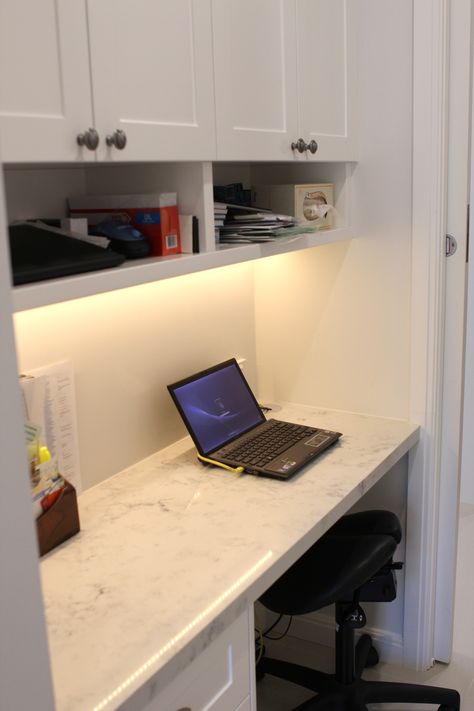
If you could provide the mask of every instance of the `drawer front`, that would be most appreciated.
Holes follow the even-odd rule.
[[[251,708],[247,704],[250,691],[250,652],[249,621],[247,611],[228,628],[164,689],[144,707],[143,711],[228,711],[235,709],[246,711]]]

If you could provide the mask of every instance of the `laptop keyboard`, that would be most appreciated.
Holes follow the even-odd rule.
[[[319,432],[316,428],[293,424],[280,421],[269,421],[266,429],[254,436],[250,436],[234,447],[225,447],[225,457],[237,460],[243,464],[257,466],[265,466],[278,455],[299,441]],[[224,454],[222,449],[220,455]]]

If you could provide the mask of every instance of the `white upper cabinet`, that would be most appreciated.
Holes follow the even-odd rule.
[[[150,0],[0,0],[0,137],[4,162],[104,161],[241,160],[355,160],[353,137],[354,50],[353,45],[354,24],[350,16],[355,4],[345,0]]]
[[[88,0],[76,0],[0,0],[0,131],[3,160],[9,162],[100,160],[140,161],[151,160],[212,160],[216,157],[210,0]],[[83,148],[77,142],[78,134],[83,136]],[[94,140],[100,140],[96,151]]]
[[[90,0],[88,6],[94,112],[101,141],[98,151],[99,160],[209,160],[216,157],[210,0]],[[125,136],[127,146],[121,148]]]
[[[291,157],[290,143],[297,138],[297,92],[294,0],[239,0],[213,0],[214,59],[218,158],[262,160],[273,159],[279,160]]]
[[[63,0],[0,0],[0,134],[2,158],[6,162],[17,161],[94,160],[94,152],[77,144],[77,134],[84,134],[93,125],[90,92],[86,15],[84,2]]]
[[[354,64],[352,38],[353,29],[346,0],[253,0],[213,0],[214,54],[218,159],[277,160],[354,160],[353,119]]]
[[[316,153],[307,152],[319,160],[350,160],[355,158],[354,123],[354,97],[356,73],[354,40],[355,22],[350,13],[356,11],[348,0],[296,0],[296,32],[298,89],[299,133],[307,143],[315,140],[319,145]]]

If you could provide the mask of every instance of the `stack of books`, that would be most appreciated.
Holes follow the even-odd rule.
[[[213,185],[214,200],[218,202],[236,205],[250,205],[252,198],[252,191],[249,189],[245,189],[242,183],[233,183],[225,185]]]
[[[227,205],[224,203],[214,202],[214,218],[215,234],[215,238],[216,242],[220,241],[220,231],[224,224],[227,212]]]
[[[316,231],[316,227],[306,224],[299,224],[297,218],[288,215],[276,214],[269,210],[235,205],[227,205],[227,216],[223,224],[219,228],[219,243],[245,243],[274,241],[306,232]]]

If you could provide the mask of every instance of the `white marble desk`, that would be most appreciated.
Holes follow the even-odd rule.
[[[402,457],[418,441],[419,428],[411,423],[287,404],[274,416],[344,432],[340,442],[288,482],[236,474],[198,465],[190,438],[186,438],[102,483],[79,498],[82,532],[41,561],[41,568],[57,709],[61,711],[88,711],[115,708],[153,677],[162,685],[170,681],[226,627]]]

